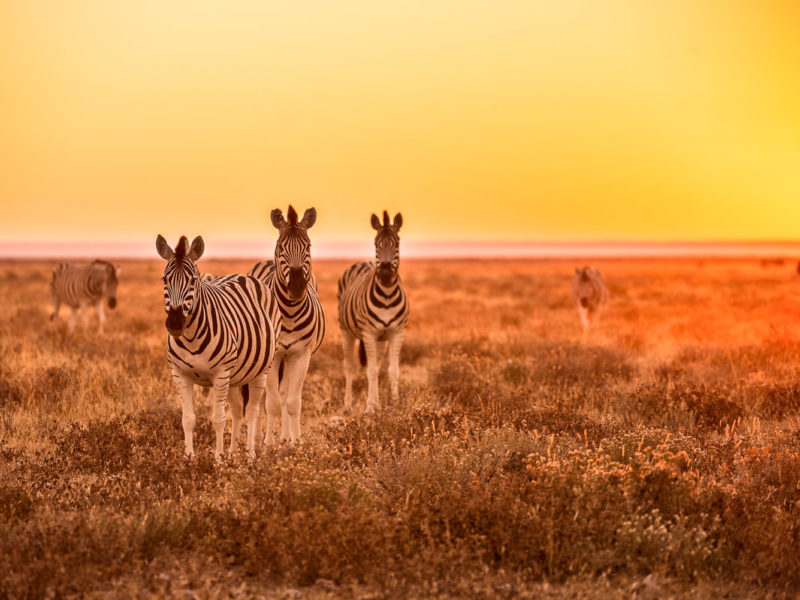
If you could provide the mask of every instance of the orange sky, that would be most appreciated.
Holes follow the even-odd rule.
[[[203,234],[206,239],[275,239],[266,215],[273,206],[317,206],[319,218],[312,240],[370,238],[369,213],[385,208],[405,213],[404,239],[500,239],[533,240],[793,239],[800,230],[800,9],[798,2],[585,0],[497,2],[364,1],[49,1],[6,0],[0,8],[0,241],[57,239],[110,241]]]

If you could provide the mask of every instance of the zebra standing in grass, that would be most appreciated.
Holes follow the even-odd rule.
[[[274,357],[276,337],[274,325],[278,319],[271,292],[263,282],[247,275],[230,275],[217,278],[211,283],[203,282],[195,264],[205,250],[202,238],[197,236],[190,246],[187,237],[181,237],[174,251],[160,234],[155,242],[158,253],[167,263],[163,274],[167,337],[167,353],[176,390],[182,404],[186,455],[194,456],[193,439],[195,416],[193,402],[193,384],[213,386],[214,398],[211,420],[216,434],[215,459],[222,454],[225,419],[225,405],[230,393],[233,422],[230,451],[235,449],[242,416],[249,396],[247,384],[253,384],[256,393],[263,393],[264,376]],[[256,427],[259,405],[256,401],[247,412],[248,431],[247,452],[254,457]]]
[[[280,232],[275,247],[274,259],[257,263],[248,273],[264,282],[273,293],[281,314],[281,324],[274,363],[268,374],[267,395],[267,430],[265,440],[267,444],[272,443],[273,420],[281,414],[281,440],[300,441],[300,417],[302,405],[302,388],[312,354],[320,347],[325,333],[325,316],[317,291],[316,280],[312,272],[310,251],[311,245],[307,230],[313,226],[316,220],[316,210],[312,208],[306,210],[300,222],[294,208],[290,205],[287,212],[288,221],[278,208],[271,211],[271,223]]]
[[[82,318],[82,325],[85,332],[88,326],[87,304],[94,304],[99,322],[98,331],[102,334],[106,318],[102,301],[107,300],[109,308],[114,309],[117,302],[116,297],[120,268],[106,261],[96,260],[87,266],[78,266],[67,263],[62,263],[57,266],[53,273],[50,285],[54,308],[53,313],[50,318],[52,322],[57,319],[61,302],[72,308],[68,329],[71,334],[74,330],[77,313],[80,308]]]
[[[584,336],[586,336],[591,326],[597,326],[602,311],[608,299],[608,290],[602,274],[597,270],[587,266],[580,269],[576,268],[573,280],[572,292],[573,300],[578,311],[583,328]]]
[[[376,260],[352,264],[338,279],[338,314],[342,337],[346,383],[344,410],[349,413],[352,408],[352,382],[355,368],[354,351],[355,341],[359,340],[359,355],[362,366],[367,365],[368,388],[366,413],[379,408],[378,387],[379,360],[377,346],[378,341],[388,342],[389,363],[388,370],[392,399],[397,400],[399,393],[399,356],[409,315],[409,305],[398,273],[399,261],[399,239],[398,232],[402,224],[402,215],[398,212],[390,225],[388,212],[383,211],[383,225],[374,213],[371,217],[371,225],[378,232],[375,238]]]

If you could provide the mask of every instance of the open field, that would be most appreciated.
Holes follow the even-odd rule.
[[[401,401],[372,417],[340,418],[344,381],[335,301],[336,279],[347,263],[318,260],[314,265],[328,320],[328,333],[311,366],[304,391],[304,444],[264,451],[251,463],[242,453],[218,467],[212,461],[208,407],[199,409],[194,461],[184,459],[180,410],[167,369],[160,261],[123,262],[117,310],[108,312],[107,335],[89,334],[66,335],[66,309],[58,326],[51,328],[48,283],[55,261],[0,263],[0,597],[29,598],[71,595],[218,597],[537,597],[560,598],[645,597],[793,597],[800,589],[800,295],[793,262],[764,266],[757,260],[609,260],[592,263],[605,273],[612,297],[599,330],[584,343],[570,294],[573,261],[403,261],[400,268],[413,311],[401,360]],[[217,274],[245,271],[251,263],[200,260],[200,269]],[[355,386],[356,408],[363,409],[366,384],[363,373]]]

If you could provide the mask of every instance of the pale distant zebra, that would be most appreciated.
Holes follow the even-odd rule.
[[[370,412],[380,407],[378,393],[379,355],[377,345],[380,340],[388,343],[389,361],[388,370],[392,399],[397,400],[399,393],[399,356],[409,315],[409,305],[398,273],[399,261],[399,239],[398,232],[402,224],[402,215],[398,212],[390,225],[388,212],[383,211],[383,224],[374,213],[371,217],[372,227],[378,231],[375,239],[376,261],[356,263],[345,270],[338,280],[338,315],[342,335],[346,384],[344,410],[349,413],[352,408],[352,382],[355,368],[354,341],[359,340],[359,357],[362,365],[367,365],[368,388],[366,412]]]
[[[52,322],[58,318],[59,308],[62,303],[72,308],[68,325],[69,333],[73,332],[78,311],[81,311],[83,331],[87,329],[88,323],[87,305],[94,304],[98,318],[98,331],[102,334],[106,318],[102,301],[107,300],[109,308],[114,309],[117,302],[116,298],[120,268],[104,260],[96,260],[89,265],[79,266],[67,263],[61,263],[54,270],[50,285],[54,308],[50,318]]]
[[[203,282],[195,264],[205,250],[202,238],[197,236],[190,246],[187,237],[181,237],[174,251],[160,234],[156,241],[157,252],[167,263],[163,274],[167,337],[167,353],[176,390],[182,404],[186,455],[194,456],[193,435],[195,423],[193,384],[213,386],[214,398],[211,420],[216,433],[215,458],[222,454],[225,419],[225,406],[230,394],[233,423],[230,451],[235,449],[243,411],[247,404],[249,384],[253,384],[256,393],[263,393],[263,380],[275,354],[277,311],[270,291],[262,281],[246,275],[230,275],[217,278],[210,283]],[[256,425],[260,403],[254,402],[247,414],[248,427],[247,448],[249,455],[254,456]]]
[[[281,322],[276,353],[272,368],[268,371],[267,396],[267,428],[265,443],[272,444],[274,421],[281,414],[281,439],[296,442],[301,438],[300,419],[302,404],[302,390],[312,354],[320,347],[325,333],[326,320],[318,294],[316,280],[312,272],[310,249],[311,245],[307,230],[313,226],[316,220],[316,210],[312,208],[306,210],[300,222],[294,208],[290,205],[285,219],[280,209],[274,209],[271,213],[271,222],[279,232],[273,259],[257,263],[248,273],[264,282],[272,290],[281,314]]]
[[[602,274],[596,269],[586,266],[581,269],[576,268],[573,280],[572,293],[573,299],[582,323],[584,335],[588,334],[589,329],[598,325],[600,316],[608,299],[608,290]]]

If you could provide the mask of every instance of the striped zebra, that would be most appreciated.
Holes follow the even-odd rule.
[[[109,308],[114,309],[117,303],[116,297],[120,267],[103,260],[95,260],[90,265],[80,266],[62,262],[54,270],[50,285],[54,308],[50,320],[57,320],[61,303],[73,308],[68,325],[69,333],[73,332],[78,311],[81,311],[83,331],[87,329],[88,323],[87,305],[94,304],[99,322],[98,331],[102,334],[106,318],[102,301],[107,300]]]
[[[572,293],[573,300],[578,312],[583,328],[584,337],[588,334],[590,327],[598,325],[601,313],[608,299],[608,290],[602,274],[597,270],[587,266],[580,269],[576,268],[573,280]]]
[[[312,354],[320,347],[325,333],[326,320],[318,294],[316,280],[312,272],[310,251],[311,245],[307,230],[313,226],[316,220],[316,209],[307,209],[300,221],[294,208],[290,205],[287,212],[288,221],[279,208],[271,211],[271,222],[279,232],[275,248],[274,259],[260,262],[253,266],[248,273],[264,282],[273,293],[281,314],[281,324],[273,367],[268,373],[267,396],[267,428],[265,443],[272,444],[274,420],[281,414],[281,440],[299,441],[301,436],[300,419],[302,404],[302,390]]]
[[[371,217],[371,225],[378,232],[375,238],[376,260],[352,264],[338,279],[338,314],[342,337],[346,386],[344,404],[345,413],[352,411],[352,382],[355,369],[354,342],[359,339],[359,355],[362,366],[367,365],[368,388],[366,413],[379,408],[378,389],[379,362],[377,346],[378,341],[388,343],[389,363],[388,370],[392,399],[397,400],[399,393],[399,356],[409,315],[409,305],[398,274],[399,258],[399,239],[398,232],[402,224],[402,215],[398,212],[390,225],[388,212],[383,211],[383,225],[374,213]]]
[[[217,278],[211,283],[203,282],[195,264],[205,251],[202,237],[196,237],[190,246],[187,237],[181,237],[175,249],[171,248],[160,234],[155,242],[158,253],[167,262],[163,275],[167,336],[167,353],[177,394],[182,404],[186,454],[194,457],[193,436],[195,421],[193,401],[193,384],[213,387],[214,399],[211,420],[216,434],[215,459],[222,454],[225,419],[225,405],[230,395],[233,423],[230,451],[235,449],[242,418],[242,411],[246,407],[250,386],[259,394],[264,392],[265,374],[274,357],[276,337],[274,326],[279,319],[270,290],[260,281],[246,275],[230,275]],[[247,412],[247,451],[250,456],[254,456],[259,400]]]

